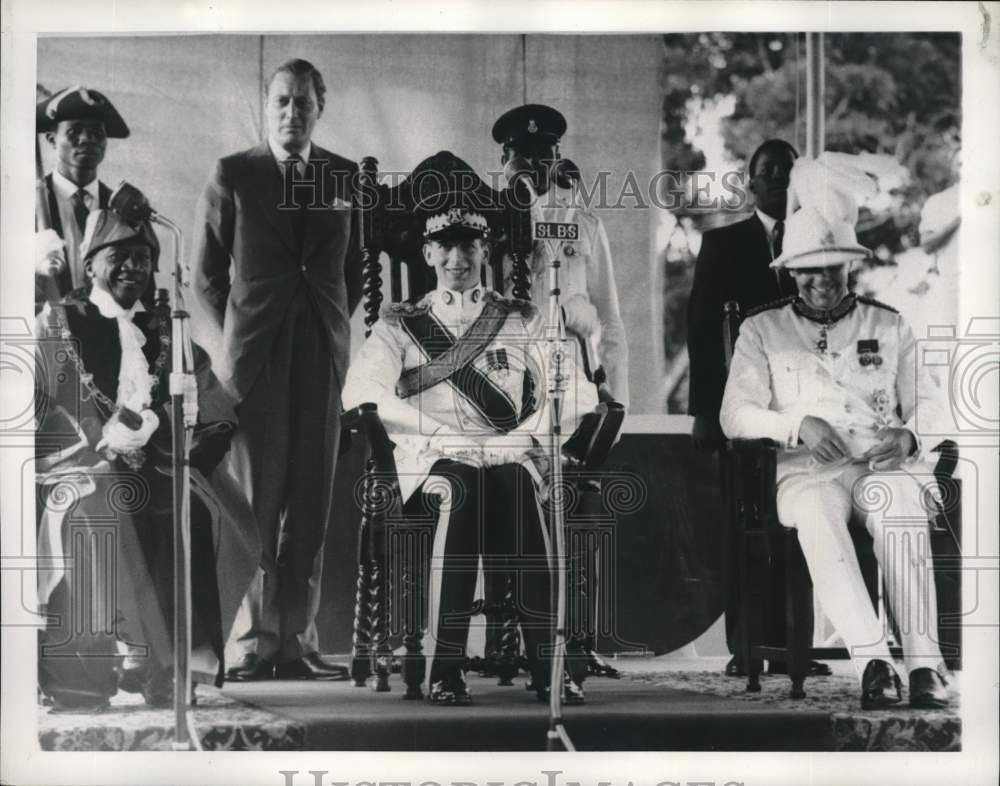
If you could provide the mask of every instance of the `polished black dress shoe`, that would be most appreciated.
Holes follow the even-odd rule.
[[[825,663],[810,660],[806,674],[810,677],[828,676],[832,675],[832,669]],[[774,675],[788,675],[788,663],[781,661],[772,661],[768,663],[767,673]]]
[[[147,679],[149,671],[148,667],[144,665],[140,667],[120,667],[118,671],[119,676],[118,683],[119,690],[130,693],[141,693],[143,685]]]
[[[247,653],[242,656],[239,661],[227,670],[225,679],[233,681],[250,681],[269,680],[274,678],[275,666],[273,662],[254,653]]]
[[[562,700],[562,704],[566,706],[577,706],[585,703],[585,695],[584,690],[581,684],[571,678],[568,673],[564,673]],[[539,701],[546,702],[550,701],[550,689],[547,684],[544,688],[535,688],[536,696]]]
[[[149,676],[142,686],[141,692],[147,705],[154,708],[166,708],[172,706],[174,698],[174,683],[172,673],[172,669],[152,668]]]
[[[433,704],[441,706],[461,706],[471,704],[471,694],[462,674],[458,673],[445,679],[431,683],[429,695],[429,701]]]
[[[934,669],[928,668],[918,668],[909,673],[909,703],[912,708],[921,709],[942,709],[948,707],[950,703],[950,698],[944,681],[940,674]]]
[[[616,679],[620,679],[620,672],[608,663],[595,651],[591,650],[586,652],[588,674],[592,676]]]
[[[275,678],[280,679],[307,679],[331,681],[341,681],[349,679],[349,669],[345,666],[328,663],[316,652],[312,652],[298,659],[276,664],[275,669]]]
[[[882,660],[873,660],[868,663],[862,677],[862,686],[861,707],[866,710],[887,708],[902,701],[901,682],[891,665]]]

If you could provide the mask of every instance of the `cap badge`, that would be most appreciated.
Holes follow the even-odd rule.
[[[527,128],[528,133],[535,133],[539,130],[537,125],[534,119],[529,119],[528,123]]]
[[[459,224],[463,222],[463,211],[459,208],[451,208],[448,213],[448,216],[447,220],[449,224]]]
[[[828,230],[821,239],[820,244],[824,246],[831,246],[835,245],[836,241],[834,234],[832,230]]]

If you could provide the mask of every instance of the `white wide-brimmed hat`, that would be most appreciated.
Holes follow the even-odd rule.
[[[857,242],[858,200],[874,195],[877,191],[876,182],[866,173],[871,167],[864,164],[865,159],[851,154],[825,152],[815,159],[798,158],[791,169],[782,254],[771,263],[772,268],[826,267],[846,263],[871,256],[871,251]]]

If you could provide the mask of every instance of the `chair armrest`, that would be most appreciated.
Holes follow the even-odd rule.
[[[594,470],[603,466],[621,428],[625,413],[624,407],[620,403],[613,401],[599,403],[593,411],[586,414],[581,418],[580,425],[563,446],[562,451],[564,462],[569,468],[581,470]]]
[[[741,438],[727,440],[726,445],[728,449],[744,452],[751,451],[769,451],[776,452],[778,448],[778,443],[773,440],[765,438],[755,439],[745,439]]]
[[[365,438],[375,464],[375,470],[380,473],[390,473],[394,476],[398,475],[393,452],[394,445],[390,439],[378,413],[378,409],[375,403],[365,402],[341,414],[341,427],[344,432],[359,434]]]

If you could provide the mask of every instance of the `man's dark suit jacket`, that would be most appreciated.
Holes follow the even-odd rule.
[[[751,308],[796,293],[794,284],[788,277],[781,288],[774,270],[769,268],[772,258],[766,230],[755,212],[751,217],[736,223],[708,231],[703,235],[701,248],[696,263],[694,281],[688,307],[688,348],[690,364],[689,414],[718,417],[725,385],[725,361],[723,343],[723,305],[730,300],[738,301],[743,315]]]
[[[44,177],[44,186],[51,227],[59,236],[65,240],[59,208],[53,184],[53,177],[51,172]],[[59,296],[64,297],[74,289],[71,274],[67,265],[56,278]],[[36,274],[35,279],[35,295],[36,313],[47,300],[46,281],[47,277]],[[112,191],[105,183],[98,182],[98,208],[107,209]]]
[[[240,402],[252,387],[282,326],[288,307],[300,286],[306,287],[326,330],[338,375],[342,385],[349,362],[349,316],[360,297],[360,238],[357,211],[350,209],[352,190],[358,168],[355,163],[312,144],[310,159],[319,169],[322,186],[317,196],[326,207],[310,209],[304,241],[297,244],[294,226],[295,209],[278,209],[282,201],[282,176],[266,142],[255,147],[220,159],[207,186],[199,210],[195,234],[199,238],[194,255],[194,284],[197,298],[222,333],[221,352],[213,360],[214,371],[226,387]],[[306,191],[298,188],[295,199],[306,200]]]

